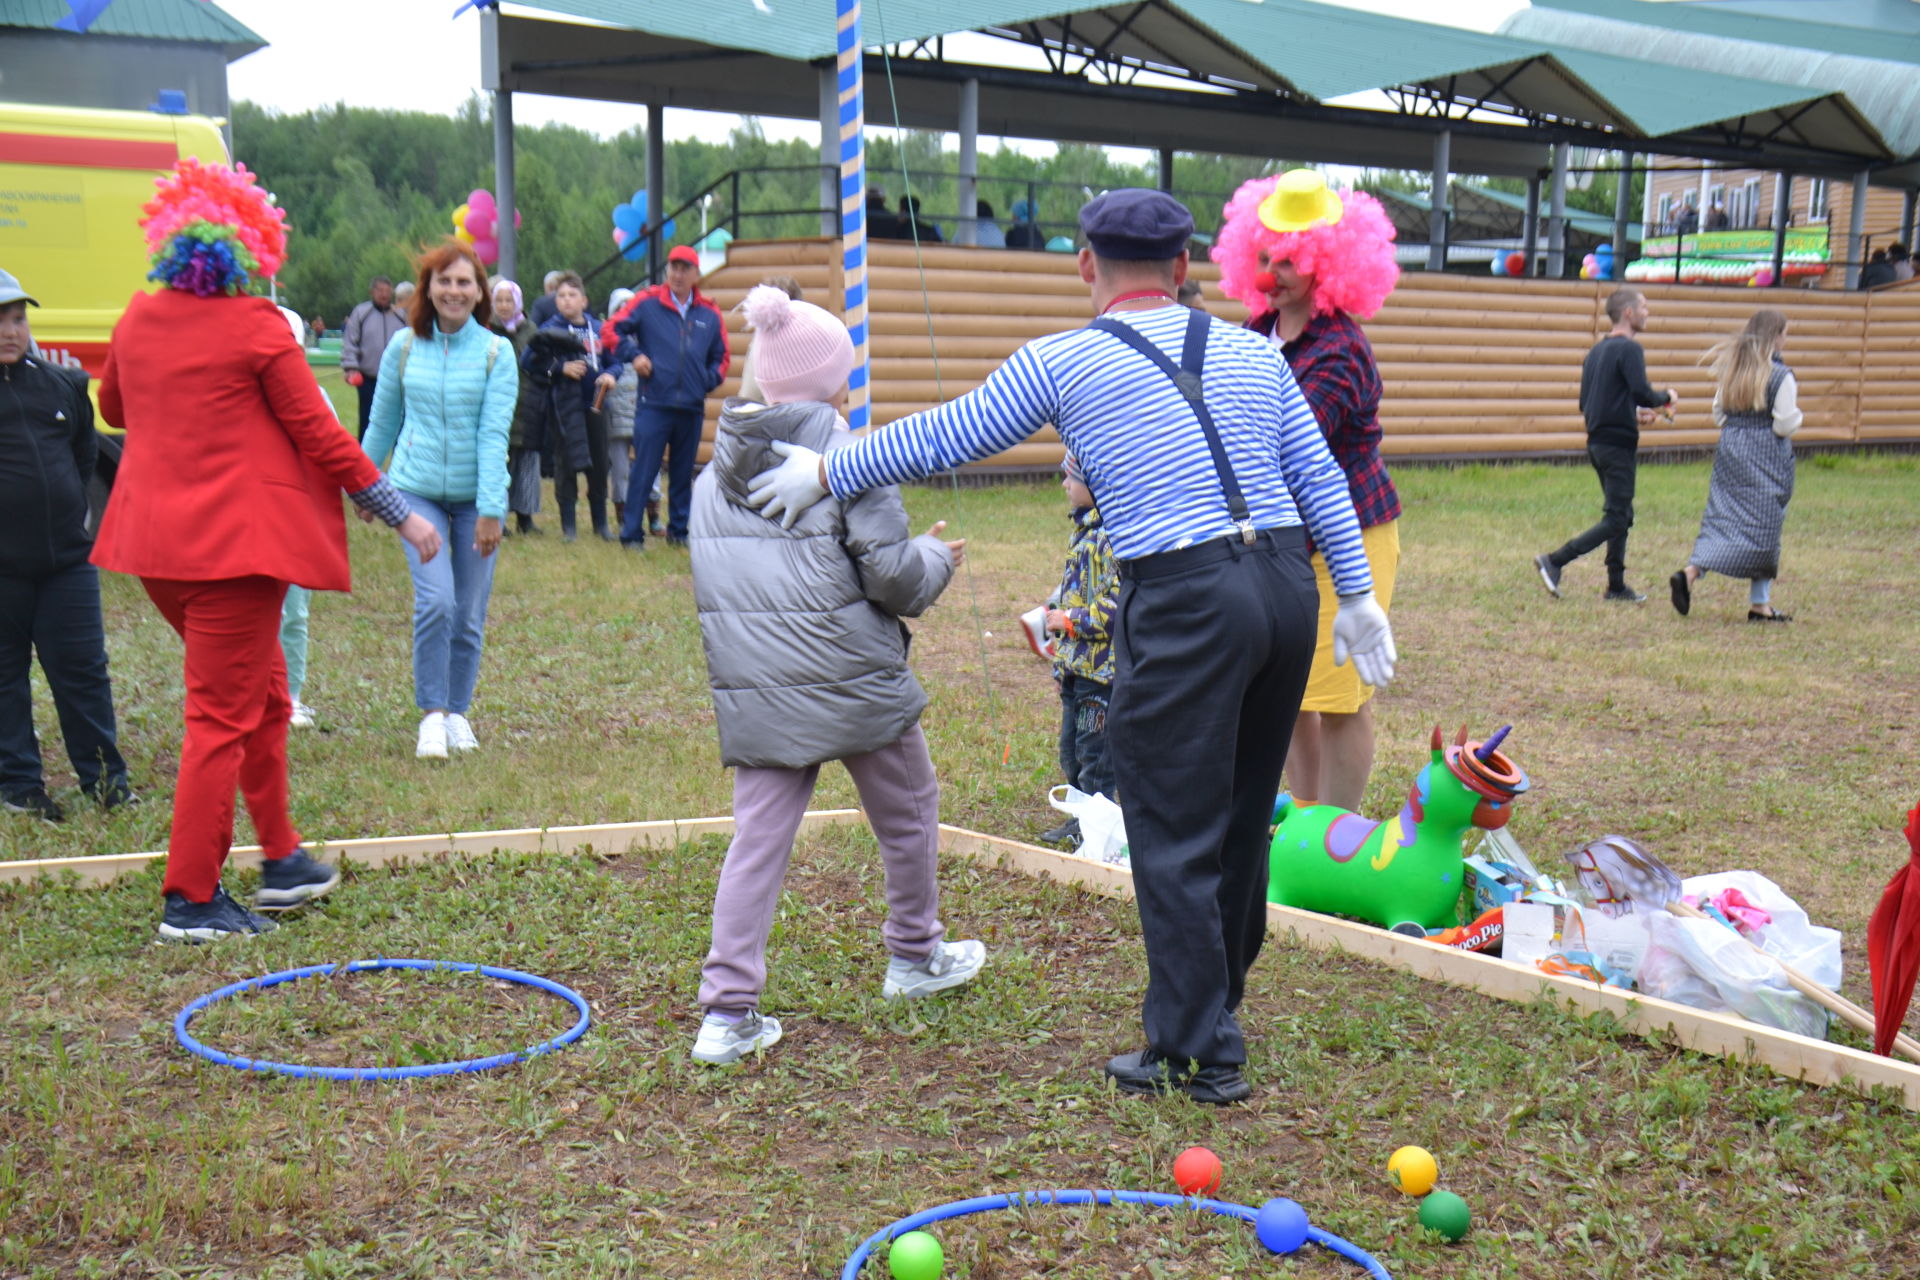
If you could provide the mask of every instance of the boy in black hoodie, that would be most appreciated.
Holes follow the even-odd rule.
[[[50,688],[71,762],[83,789],[109,810],[135,800],[118,748],[96,568],[87,561],[91,546],[87,492],[97,452],[85,374],[45,363],[33,350],[26,306],[39,305],[10,274],[0,270],[0,508],[9,513],[0,523],[0,801],[6,810],[62,822],[65,812],[47,793],[32,718],[30,663],[36,650]]]

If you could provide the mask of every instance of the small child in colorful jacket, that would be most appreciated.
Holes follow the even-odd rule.
[[[1063,462],[1063,486],[1072,510],[1073,531],[1062,581],[1046,612],[1046,629],[1058,637],[1054,663],[1063,708],[1058,753],[1066,783],[1087,794],[1100,793],[1117,800],[1107,747],[1106,719],[1114,672],[1112,629],[1119,587],[1117,565],[1092,496],[1073,457]],[[1078,820],[1071,819],[1040,838],[1049,843],[1078,843]]]

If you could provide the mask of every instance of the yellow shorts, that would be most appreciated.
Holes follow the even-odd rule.
[[[1319,629],[1311,672],[1300,710],[1344,714],[1356,713],[1374,694],[1374,688],[1361,682],[1351,663],[1335,666],[1333,652],[1333,627],[1339,603],[1325,558],[1317,549],[1311,558],[1320,596]],[[1363,529],[1363,546],[1372,574],[1375,596],[1382,609],[1390,611],[1400,548],[1396,520]]]

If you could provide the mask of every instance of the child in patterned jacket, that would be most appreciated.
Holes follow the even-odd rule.
[[[1112,627],[1119,587],[1117,565],[1092,495],[1075,460],[1070,455],[1063,461],[1063,486],[1070,505],[1074,528],[1062,581],[1046,612],[1046,627],[1056,638],[1054,666],[1062,703],[1059,758],[1066,782],[1077,790],[1117,800],[1106,740],[1106,720],[1113,680]],[[1080,837],[1078,818],[1073,818],[1040,836],[1045,843],[1078,845]]]

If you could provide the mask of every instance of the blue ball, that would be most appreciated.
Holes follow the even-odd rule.
[[[1264,1203],[1259,1210],[1256,1219],[1256,1234],[1262,1245],[1274,1254],[1289,1254],[1299,1249],[1306,1239],[1309,1225],[1306,1213],[1296,1201],[1284,1198],[1275,1198]]]

